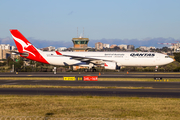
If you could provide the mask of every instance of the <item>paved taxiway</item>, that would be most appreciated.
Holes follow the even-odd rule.
[[[14,73],[0,73],[0,77],[62,77],[67,76],[65,77],[77,76],[81,76],[79,77],[86,76],[98,76],[100,78],[180,78],[180,74],[176,73],[172,73],[172,74],[167,73],[167,74],[165,73],[161,74],[163,73],[158,74],[155,72],[149,73],[151,74],[142,73],[136,72],[138,73],[131,73],[127,74],[123,72],[101,72],[101,75],[99,75],[99,72],[65,72],[61,73],[53,74],[53,72],[18,72],[18,74]]]
[[[104,96],[117,96],[134,97],[158,97],[175,98],[180,98],[180,90],[178,89],[169,89],[171,90],[165,89],[67,89],[66,87],[66,89],[46,88],[37,88],[33,89],[29,88],[0,88],[0,94],[20,95],[81,95]]]
[[[161,88],[179,88],[180,90],[180,82],[145,82],[129,81],[71,81],[55,80],[0,80],[0,85],[44,85],[61,86],[109,86],[126,87],[144,87]]]
[[[180,98],[180,82],[149,82],[121,81],[91,81],[87,82],[83,81],[69,81],[45,80],[0,80],[0,85],[48,85],[69,86],[108,86],[129,87],[152,87],[152,89],[84,89],[64,88],[14,88],[0,88],[0,94],[6,94],[25,95],[87,95],[108,96],[114,96],[139,97],[165,97]]]

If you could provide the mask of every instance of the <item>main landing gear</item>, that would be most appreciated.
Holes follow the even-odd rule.
[[[83,71],[88,72],[96,72],[96,71],[95,67],[93,67],[89,69],[86,69]]]

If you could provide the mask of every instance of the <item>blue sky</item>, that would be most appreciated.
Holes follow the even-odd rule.
[[[149,37],[153,38],[156,37],[162,37],[166,38],[171,37],[176,39],[180,39],[180,0],[50,0],[0,0],[0,38],[11,37],[9,29],[18,29],[26,38],[32,37],[37,40],[60,41],[71,41],[72,37],[77,37],[77,26],[78,28],[79,34],[83,33],[83,26],[85,32],[83,37],[88,37],[92,40],[96,40],[104,38],[109,39],[143,39]]]

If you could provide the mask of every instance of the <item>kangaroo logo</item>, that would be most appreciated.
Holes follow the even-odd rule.
[[[35,54],[25,49],[32,45],[33,44],[27,43],[26,43],[22,40],[18,38],[16,38],[16,37],[12,35],[12,36],[17,43],[18,41],[19,45],[20,43],[23,49],[23,52],[27,52],[33,55],[34,57],[35,55]]]
[[[105,66],[107,67],[108,66],[105,62],[104,65]]]

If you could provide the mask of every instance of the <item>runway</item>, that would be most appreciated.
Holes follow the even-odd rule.
[[[149,82],[121,81],[91,81],[87,82],[83,81],[67,81],[47,80],[0,80],[0,85],[43,85],[64,86],[107,86],[128,87],[152,87],[152,89],[114,89],[110,88],[106,89],[87,89],[67,88],[0,88],[0,94],[23,95],[74,95],[103,96],[112,96],[139,97],[153,97],[180,98],[180,82]]]
[[[164,89],[166,90],[152,89],[153,90],[149,89],[66,89],[68,88],[64,89],[42,88],[31,89],[29,88],[0,88],[0,94],[20,95],[71,95],[76,96],[74,95],[82,96],[80,95],[91,96],[112,96],[129,97],[150,97],[175,98],[180,98],[180,90],[170,90]]]
[[[69,77],[73,76],[74,77],[91,76],[98,76],[100,78],[180,78],[180,73],[176,72],[177,73],[161,73],[153,72],[149,73],[143,72],[145,73],[137,72],[129,72],[129,74],[128,74],[124,72],[99,72],[101,73],[97,72],[66,72],[58,73],[54,74],[53,72],[18,72],[18,74],[14,73],[0,73],[0,77],[65,77],[63,76]]]

